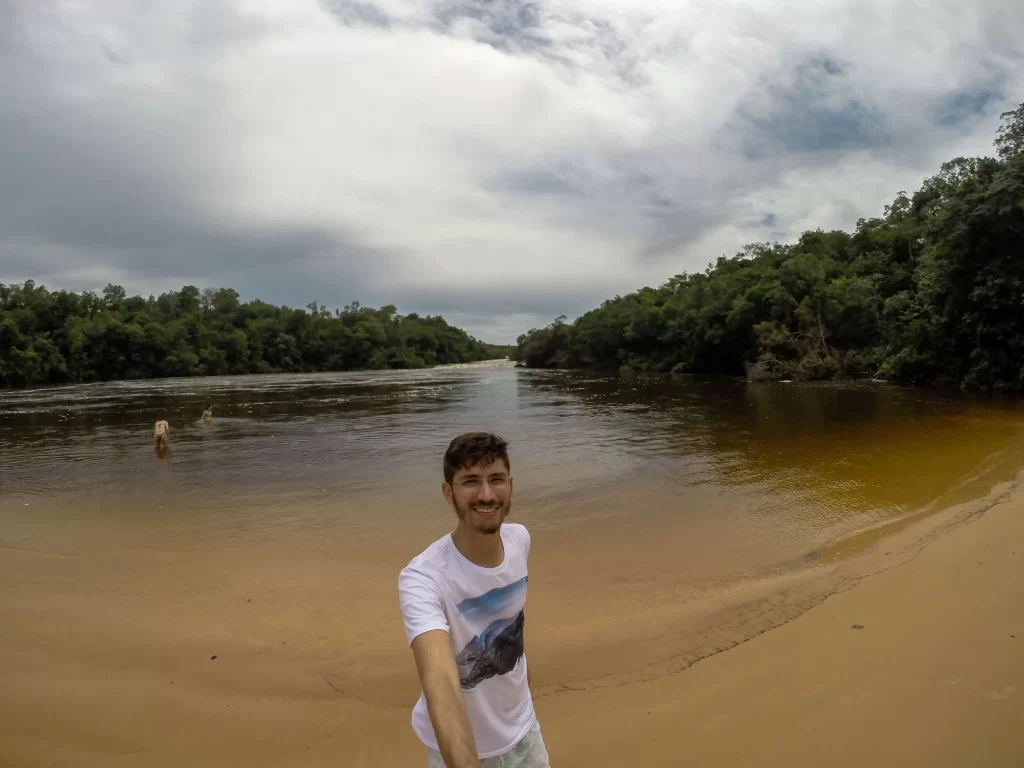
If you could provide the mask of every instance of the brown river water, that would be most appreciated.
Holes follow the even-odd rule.
[[[34,518],[86,530],[123,524],[143,533],[174,531],[202,541],[253,530],[276,539],[334,530],[372,542],[448,520],[438,491],[441,455],[450,437],[470,429],[494,430],[510,441],[516,487],[514,515],[536,529],[570,529],[583,536],[589,522],[610,517],[641,529],[672,528],[681,557],[714,554],[701,578],[714,578],[813,556],[829,543],[864,527],[928,507],[980,495],[1024,465],[1024,410],[1018,402],[971,399],[873,384],[822,385],[754,384],[727,378],[601,376],[519,369],[503,361],[408,372],[368,372],[123,382],[0,393],[0,517],[10,529],[31,529]],[[172,454],[165,462],[155,458],[151,441],[152,423],[162,417],[172,424]],[[204,425],[198,417],[208,404],[215,404],[215,421]]]
[[[493,430],[509,440],[515,488],[512,516],[532,530],[528,651],[537,697],[669,674],[793,617],[850,581],[834,560],[856,547],[859,532],[914,515],[970,503],[1015,478],[1024,464],[1024,406],[1013,400],[980,399],[873,384],[752,384],[729,378],[618,376],[525,370],[502,361],[429,370],[120,382],[0,393],[0,668],[0,718],[20,724],[15,756],[36,756],[64,748],[103,763],[115,746],[174,757],[213,756],[234,722],[214,719],[187,754],[179,741],[150,731],[154,708],[184,729],[205,727],[188,719],[218,700],[243,709],[257,701],[306,701],[337,695],[347,715],[338,738],[365,747],[362,765],[390,764],[372,749],[413,749],[406,719],[419,691],[397,613],[397,570],[454,524],[440,493],[442,454],[450,438],[466,430]],[[153,422],[163,417],[171,423],[171,457],[159,461],[152,447]],[[285,745],[268,724],[265,743],[246,731],[268,754]],[[79,728],[83,710],[108,713],[84,732]],[[215,419],[203,425],[199,414],[213,403]]]

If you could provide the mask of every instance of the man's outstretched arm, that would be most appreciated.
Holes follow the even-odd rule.
[[[480,762],[477,755],[475,741],[469,721],[448,633],[442,630],[432,630],[423,633],[414,638],[411,645],[430,717],[442,756],[448,768],[479,768]]]

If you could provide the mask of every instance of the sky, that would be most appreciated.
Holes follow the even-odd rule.
[[[1024,16],[1015,0],[746,0],[0,0],[0,283],[33,279],[51,289],[98,290],[110,282],[147,296],[191,285],[235,288],[245,298],[303,307],[313,300],[329,306],[395,304],[402,313],[440,314],[484,341],[504,344],[560,315],[575,317],[605,300],[707,265],[753,241],[794,241],[805,229],[851,229],[956,156],[990,154],[1000,114],[1024,102]]]

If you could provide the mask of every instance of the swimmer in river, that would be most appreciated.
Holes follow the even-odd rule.
[[[170,428],[167,420],[160,420],[155,422],[154,429],[154,441],[156,453],[160,457],[165,456],[169,450],[169,436]]]

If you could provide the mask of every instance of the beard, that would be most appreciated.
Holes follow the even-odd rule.
[[[464,521],[477,531],[486,534],[494,534],[498,532],[502,523],[509,513],[511,508],[511,497],[503,503],[497,502],[489,504],[473,503],[466,505],[460,504],[457,500],[453,500],[456,512],[460,520]],[[485,511],[495,509],[493,514],[488,513],[485,517],[477,514],[477,510]]]

